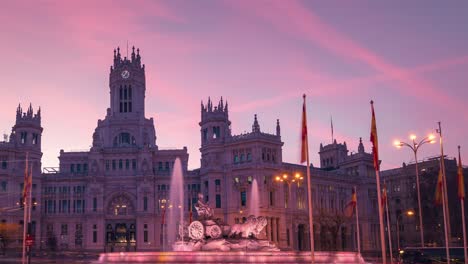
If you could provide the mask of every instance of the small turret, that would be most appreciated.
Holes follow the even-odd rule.
[[[16,113],[16,123],[12,129],[12,133],[10,137],[10,142],[15,142],[19,144],[18,146],[30,146],[37,147],[40,151],[41,136],[42,132],[41,121],[41,112],[40,107],[35,115],[33,108],[31,103],[26,112],[23,112],[21,105],[18,105]]]
[[[362,137],[360,137],[359,142],[358,149],[358,153],[364,153],[365,151],[364,146],[362,142]]]
[[[254,117],[254,122],[252,126],[252,132],[255,133],[260,133],[260,126],[257,119],[257,114],[255,114]]]
[[[206,144],[217,142],[218,143],[222,142],[226,136],[230,136],[230,126],[231,122],[229,120],[228,114],[227,101],[225,105],[222,98],[221,98],[217,105],[218,106],[213,107],[213,102],[209,96],[206,106],[201,101],[201,122],[198,124],[201,126],[202,140],[202,147]]]
[[[277,119],[276,128],[276,135],[279,136],[281,135],[280,128],[280,124],[279,119]]]

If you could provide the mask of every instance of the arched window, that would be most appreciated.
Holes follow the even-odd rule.
[[[120,195],[116,197],[110,202],[110,203],[107,210],[108,210],[108,214],[114,215],[116,216],[121,215],[126,215],[133,214],[134,210],[133,206],[131,202],[126,195]]]

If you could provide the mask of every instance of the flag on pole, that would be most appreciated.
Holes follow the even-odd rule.
[[[463,169],[462,165],[460,152],[459,151],[458,168],[458,196],[460,199],[464,199],[465,197],[465,190],[463,173]]]
[[[354,189],[354,187],[352,191],[351,199],[348,203],[343,210],[344,215],[349,218],[353,216],[354,210],[356,206],[357,202],[357,198],[356,193]]]
[[[371,132],[370,141],[373,143],[372,148],[373,157],[374,165],[375,170],[378,171],[380,170],[379,164],[378,149],[378,141],[376,123],[375,114],[372,100],[371,103],[372,115],[371,128]]]
[[[332,144],[334,141],[334,135],[333,122],[332,115],[331,117],[331,130],[332,140]]]
[[[442,168],[440,168],[437,182],[435,195],[435,199],[434,201],[436,205],[442,205],[442,201],[443,201],[442,197],[443,183],[443,177]]]
[[[26,153],[25,167],[24,176],[24,181],[22,197],[23,199],[23,206],[25,202],[26,204],[28,194],[30,187],[31,181],[32,183],[30,176],[28,160],[28,153]]]
[[[383,209],[386,205],[387,201],[387,190],[385,182],[383,187],[381,201]]]
[[[301,143],[301,163],[303,163],[307,161],[308,150],[307,133],[307,126],[306,111],[305,94],[304,97],[303,107],[302,118],[302,124]]]

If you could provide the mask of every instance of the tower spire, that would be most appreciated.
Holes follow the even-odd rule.
[[[334,135],[333,122],[332,115],[330,121],[331,119],[331,130],[332,144],[334,141]]]
[[[254,117],[254,122],[252,126],[252,132],[256,133],[260,132],[260,128],[257,118],[257,114],[255,114]]]

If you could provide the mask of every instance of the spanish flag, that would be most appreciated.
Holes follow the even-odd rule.
[[[301,163],[303,163],[307,161],[308,151],[308,142],[307,127],[306,108],[306,96],[304,93],[303,98],[303,105],[302,122],[301,147]]]
[[[23,205],[26,203],[29,190],[29,186],[31,182],[31,177],[28,164],[28,153],[26,153],[25,166],[24,177],[23,194],[22,192]]]
[[[374,167],[376,171],[379,171],[379,166],[378,147],[378,141],[376,123],[375,114],[373,105],[373,101],[371,101],[372,116],[371,131],[370,140],[373,144],[372,149],[373,155]]]
[[[463,169],[461,159],[460,150],[460,146],[458,146],[459,155],[458,162],[458,196],[460,199],[464,199],[465,197],[465,189],[464,184]]]
[[[435,204],[438,205],[442,205],[442,198],[443,192],[442,194],[443,188],[443,180],[442,168],[440,168],[438,177],[436,189],[435,196]]]
[[[352,217],[353,213],[357,203],[357,196],[354,188],[353,187],[351,199],[348,203],[343,210],[344,215],[347,217]]]

